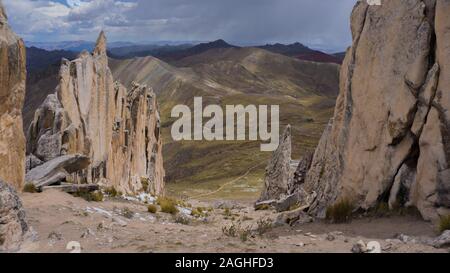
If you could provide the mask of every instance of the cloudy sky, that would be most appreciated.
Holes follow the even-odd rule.
[[[356,0],[3,0],[9,16],[10,23],[15,31],[28,41],[43,42],[79,40],[94,40],[101,29],[106,30],[109,40],[116,41],[148,42],[155,41],[208,41],[220,38],[237,43],[301,42],[311,45],[334,48],[345,48],[350,42],[349,15]]]

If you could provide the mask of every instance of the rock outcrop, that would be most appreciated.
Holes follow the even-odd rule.
[[[29,229],[28,225],[26,221],[25,212],[16,191],[14,190],[12,186],[0,180],[0,252],[7,252],[16,251],[19,249],[24,237]]]
[[[16,190],[21,190],[24,184],[25,166],[25,139],[22,127],[22,109],[24,101],[25,91],[26,69],[26,63],[25,47],[23,41],[14,34],[8,25],[6,13],[0,0],[0,252],[9,252],[18,250],[28,229],[24,211]]]
[[[280,140],[280,143],[277,149],[273,154],[271,159],[266,169],[265,182],[265,186],[262,193],[257,203],[269,200],[278,199],[287,193],[289,181],[291,177],[291,127],[287,126]]]
[[[336,105],[334,116],[324,133],[316,150],[303,184],[298,186],[308,193],[317,195],[309,208],[309,213],[324,218],[327,207],[343,199],[351,199],[358,208],[369,209],[382,202],[389,202],[391,206],[416,206],[426,220],[438,220],[440,215],[448,214],[450,206],[450,53],[450,0],[404,0],[381,1],[382,5],[368,5],[366,1],[359,1],[355,6],[351,16],[352,46],[348,50],[341,70],[340,83],[340,92]]]
[[[47,186],[63,181],[66,181],[70,174],[76,173],[85,170],[89,166],[90,162],[88,156],[78,155],[65,155],[53,159],[28,171],[25,178],[28,183],[34,184],[37,188],[41,188]]]
[[[9,183],[17,189],[21,189],[24,183],[25,165],[25,138],[22,127],[22,109],[24,101],[25,92],[26,70],[26,60],[25,47],[23,41],[13,33],[8,24],[7,17],[1,2],[0,3],[0,163],[0,178]]]
[[[49,95],[43,104],[37,111],[28,131],[27,142],[27,154],[45,162],[67,155],[80,154],[89,157],[90,163],[85,170],[79,171],[65,179],[74,183],[95,183],[107,187],[113,186],[119,191],[126,193],[136,193],[143,190],[158,195],[164,192],[164,173],[162,157],[162,141],[160,135],[160,119],[155,95],[149,87],[133,84],[130,91],[115,81],[108,66],[108,58],[106,54],[106,38],[103,32],[99,36],[93,54],[83,51],[75,61],[63,60],[60,71],[60,82],[54,94]]]

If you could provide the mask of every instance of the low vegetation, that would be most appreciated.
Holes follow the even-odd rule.
[[[159,197],[158,196],[157,203],[161,208],[161,212],[168,213],[174,215],[178,213],[177,204],[178,202],[175,200],[171,198],[167,197]]]
[[[236,222],[233,222],[231,225],[222,227],[222,232],[225,236],[230,237],[239,237],[239,238],[242,242],[246,242],[247,241],[249,236],[251,235],[252,227],[250,226],[243,227],[240,221]]]
[[[263,205],[259,205],[255,207],[256,212],[257,211],[270,210],[271,208],[272,207],[268,204],[261,204]]]
[[[127,207],[126,207],[122,209],[121,214],[124,217],[128,219],[132,219],[133,218],[135,213],[132,211]]]
[[[208,215],[207,210],[204,209],[206,208],[198,207],[196,208],[194,208],[191,213],[191,216],[198,218],[205,217]]]
[[[105,188],[104,191],[108,196],[113,197],[113,198],[122,195],[120,194],[119,193],[114,186],[110,186],[112,187]]]
[[[38,191],[37,187],[32,183],[28,183],[24,185],[23,192],[30,193],[37,193]]]
[[[175,223],[185,225],[189,225],[190,223],[190,219],[187,217],[181,214],[179,214],[175,216]]]
[[[78,190],[77,192],[73,193],[73,196],[82,198],[89,202],[102,202],[104,198],[104,197],[101,191],[96,191],[92,192],[83,190]]]
[[[345,223],[351,221],[354,207],[353,202],[352,202],[348,199],[342,199],[342,200],[327,208],[326,213],[326,219],[333,223]]]
[[[147,208],[149,213],[155,214],[156,212],[157,214],[158,208],[156,205],[152,204],[150,204]]]
[[[257,226],[256,230],[258,234],[259,235],[261,236],[268,232],[272,230],[273,226],[273,221],[269,218],[262,218],[257,221]]]
[[[143,177],[141,179],[142,189],[144,192],[148,192],[149,182],[149,178]]]
[[[420,212],[414,207],[405,207],[398,203],[394,203],[391,208],[387,202],[379,202],[375,208],[368,211],[368,215],[370,216],[377,217],[381,217],[402,216],[420,216]]]
[[[445,216],[441,217],[439,224],[439,230],[441,233],[447,230],[450,230],[450,215]]]

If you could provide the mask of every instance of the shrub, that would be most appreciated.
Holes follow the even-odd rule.
[[[264,210],[268,210],[271,209],[271,206],[268,204],[261,204],[263,205],[259,205],[255,207],[256,212],[257,211],[262,210],[260,211]]]
[[[157,213],[158,209],[156,205],[152,204],[148,206],[148,212],[153,214]]]
[[[262,218],[257,221],[257,230],[256,228],[257,233],[261,236],[266,233],[270,231],[273,227],[273,224],[271,219],[267,218]]]
[[[111,197],[117,197],[119,194],[117,190],[116,190],[114,186],[110,186],[112,187],[109,187],[105,189],[104,190],[105,193]]]
[[[147,192],[148,192],[149,182],[149,178],[143,177],[141,179],[142,191]]]
[[[181,224],[184,225],[189,225],[190,223],[190,222],[189,218],[183,215],[180,215],[180,214],[175,217],[175,223]]]
[[[82,198],[89,202],[99,202],[103,201],[104,198],[103,194],[99,191],[92,192],[81,190],[79,190],[73,194],[73,196]]]
[[[229,217],[233,216],[232,215],[232,213],[230,209],[229,208],[225,208],[224,211],[224,216]]]
[[[122,208],[121,215],[128,219],[132,219],[134,216],[134,212],[132,211],[127,207],[126,206],[123,210]]]
[[[342,223],[349,222],[351,219],[352,214],[354,207],[353,203],[349,200],[348,199],[344,199],[328,207],[326,211],[326,218],[332,222],[333,223]]]
[[[450,230],[450,215],[445,216],[441,217],[439,224],[439,230],[441,233],[447,230]]]
[[[225,236],[230,237],[239,237],[239,239],[243,242],[247,241],[249,236],[250,234],[251,236],[251,226],[243,227],[242,228],[241,222],[236,222],[238,223],[233,222],[230,226],[226,226],[222,227],[222,232]]]
[[[32,183],[28,183],[24,185],[23,192],[30,193],[37,193],[38,191],[37,187]]]
[[[174,215],[174,214],[178,213],[178,210],[176,206],[177,202],[175,202],[177,201],[167,197],[160,197],[157,199],[157,203],[161,208],[161,212],[172,214]]]
[[[208,216],[208,212],[210,212],[210,210],[202,207],[197,207],[192,210],[191,215],[198,218],[200,217],[204,217]]]

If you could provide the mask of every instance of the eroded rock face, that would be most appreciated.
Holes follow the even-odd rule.
[[[21,128],[22,124],[22,109],[24,101],[25,92],[26,70],[26,60],[25,47],[23,41],[12,32],[7,22],[7,18],[2,4],[0,1],[0,163],[0,177],[17,189],[21,189],[24,183],[25,165],[25,137]]]
[[[328,206],[344,198],[350,198],[360,208],[369,209],[381,202],[388,202],[392,205],[416,206],[427,220],[438,220],[440,208],[449,208],[450,180],[450,113],[450,51],[450,0],[427,1],[411,0],[406,1],[383,1],[381,6],[369,6],[366,1],[359,1],[352,12],[351,21],[353,44],[347,53],[341,70],[340,91],[333,118],[323,135],[306,176],[303,187],[308,193],[317,195],[309,210],[314,215],[324,217]]]
[[[290,165],[291,161],[291,127],[287,126],[280,140],[280,143],[277,149],[273,154],[271,160],[266,168],[265,185],[264,189],[258,202],[270,200],[275,199],[279,199],[283,195],[287,193],[289,181],[292,176],[291,167]]]
[[[108,59],[106,53],[106,38],[103,32],[99,36],[94,53],[82,52],[77,60],[71,61],[63,60],[60,71],[60,81],[55,94],[49,95],[41,107],[36,111],[34,119],[28,131],[27,144],[27,153],[32,154],[44,162],[66,155],[81,154],[89,157],[91,162],[86,170],[78,172],[68,179],[74,182],[89,183],[96,183],[107,187],[112,186],[125,193],[136,193],[143,190],[156,194],[162,194],[164,190],[164,173],[162,157],[162,141],[160,137],[160,119],[155,95],[150,88],[136,84],[129,90],[114,81],[108,65]]]
[[[17,251],[20,247],[24,236],[27,232],[29,228],[27,224],[24,210],[16,191],[9,185],[1,180],[0,181],[0,252],[10,252]]]

